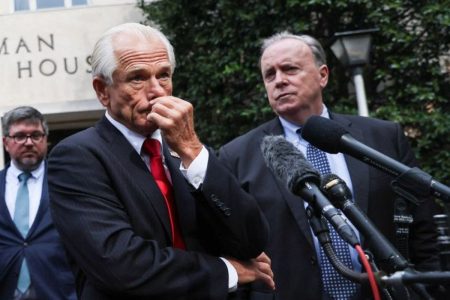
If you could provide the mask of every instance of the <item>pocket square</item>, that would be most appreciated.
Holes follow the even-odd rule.
[[[180,158],[179,154],[177,153],[171,149],[169,149],[170,155],[176,158]]]

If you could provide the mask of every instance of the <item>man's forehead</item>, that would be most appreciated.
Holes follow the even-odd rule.
[[[41,122],[37,120],[23,119],[24,120],[19,120],[11,124],[10,127],[12,129],[19,129],[23,127],[37,127],[42,128],[42,126]]]
[[[114,49],[115,47],[114,53],[118,62],[118,65],[129,70],[133,70],[149,63],[156,63],[159,65],[166,64],[170,67],[169,55],[166,47],[159,37],[148,37],[141,35],[136,35],[132,36],[127,36],[123,38],[119,38],[115,40]]]
[[[275,58],[277,62],[285,61],[283,62],[288,62],[296,59],[299,54],[307,52],[311,52],[309,48],[306,43],[300,40],[292,38],[287,38],[276,42],[266,48],[261,57],[261,66],[268,65],[275,63]]]

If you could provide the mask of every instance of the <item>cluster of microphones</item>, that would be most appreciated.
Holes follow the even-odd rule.
[[[317,216],[324,217],[335,229],[342,239],[353,247],[359,247],[359,240],[353,229],[347,222],[342,213],[365,238],[372,247],[371,249],[375,261],[391,266],[395,273],[376,272],[376,284],[384,286],[409,285],[420,297],[429,299],[429,294],[424,290],[423,283],[450,285],[450,270],[441,268],[441,271],[421,272],[415,271],[410,264],[380,232],[353,200],[352,194],[344,181],[335,174],[321,176],[294,145],[281,136],[266,136],[261,143],[261,150],[266,164],[279,180],[285,184],[290,192],[306,201],[311,209],[307,214],[314,232],[314,224],[311,220],[311,211]],[[418,168],[411,168],[367,146],[353,138],[341,125],[329,119],[317,116],[311,116],[302,129],[302,137],[312,145],[325,152],[334,154],[340,152],[351,156],[392,175],[399,179],[399,184],[407,189],[412,186],[420,188],[409,193],[419,193],[418,197],[431,196],[437,197],[448,204],[450,196],[450,188],[436,181],[428,174]],[[339,267],[339,263],[331,262],[345,277],[358,282],[368,281],[366,274],[355,275],[354,272]],[[316,234],[324,250],[327,239]],[[327,254],[331,261],[332,248],[328,248]]]

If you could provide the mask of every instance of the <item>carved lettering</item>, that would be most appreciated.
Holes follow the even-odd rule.
[[[53,34],[50,34],[50,42],[45,41],[42,37],[38,35],[37,37],[38,39],[38,46],[39,52],[42,52],[42,46],[43,44],[48,45],[46,46],[52,50],[54,50],[54,43]]]
[[[72,74],[71,75],[76,73],[78,69],[78,62],[77,57],[74,57],[74,69],[73,71],[69,71],[68,68],[67,62],[67,58],[64,58],[64,66],[65,70],[68,74]]]
[[[92,56],[90,55],[86,57],[86,62],[88,65],[89,66],[93,65],[92,64]],[[88,69],[86,69],[86,73],[90,73],[88,74],[92,73],[92,68]]]
[[[26,67],[22,67],[20,62],[17,62],[18,68],[18,77],[19,79],[22,78],[22,71],[24,71],[28,70],[28,77],[32,77],[31,61],[28,61],[28,66]]]
[[[47,76],[51,76],[55,73],[57,69],[57,65],[56,64],[53,60],[49,59],[43,59],[39,65],[39,70],[42,75]],[[44,66],[48,66],[48,68],[46,67]],[[47,70],[44,69],[49,69]]]
[[[7,43],[6,45],[7,38],[4,38],[0,47],[0,55],[2,54],[9,55],[7,48]],[[4,52],[4,53],[1,52],[5,51]]]
[[[15,53],[18,54],[21,48],[25,48],[25,50],[29,53],[31,52],[28,47],[24,40],[23,39],[22,37],[19,42]]]

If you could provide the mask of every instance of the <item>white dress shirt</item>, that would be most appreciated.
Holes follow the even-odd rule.
[[[46,162],[42,161],[38,168],[31,172],[32,176],[28,179],[27,184],[29,195],[29,227],[30,229],[36,217],[39,207],[42,194],[42,190],[45,170],[45,163]],[[14,215],[16,202],[16,198],[18,190],[20,183],[18,177],[23,171],[18,169],[13,160],[11,164],[7,170],[6,177],[5,198],[6,204],[12,219],[14,219]]]

